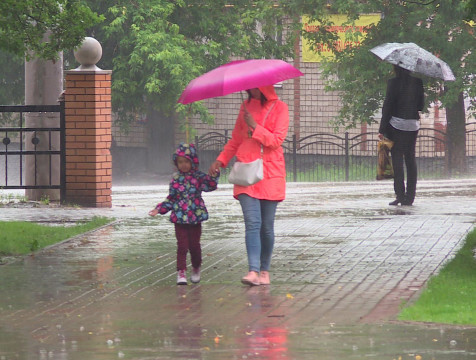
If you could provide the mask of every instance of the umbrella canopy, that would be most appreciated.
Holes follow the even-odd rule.
[[[248,60],[239,60],[230,62],[219,67],[196,78],[189,83],[181,95],[178,101],[179,103],[186,104],[196,101],[219,96],[224,96],[235,92],[275,84],[285,80],[304,75],[302,72],[284,61],[275,59],[252,59]]]
[[[385,43],[373,48],[370,51],[381,59],[392,64],[397,65],[410,71],[437,78],[454,82],[455,78],[448,64],[419,46],[413,43]]]

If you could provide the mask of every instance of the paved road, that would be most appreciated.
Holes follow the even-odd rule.
[[[97,215],[116,217],[116,223],[0,268],[0,359],[341,359],[377,358],[382,359],[476,359],[476,329],[433,325],[402,324],[394,320],[401,304],[412,300],[424,284],[459,247],[466,234],[474,227],[476,216],[476,179],[445,181],[419,181],[417,200],[413,207],[391,207],[386,204],[392,199],[392,182],[316,184],[289,184],[287,200],[279,206],[276,227],[277,238],[272,269],[272,285],[250,288],[241,285],[239,280],[247,270],[240,206],[231,196],[231,186],[223,186],[217,191],[204,195],[212,218],[204,225],[202,244],[204,258],[202,282],[198,285],[176,286],[174,232],[166,217],[149,218],[146,212],[167,194],[167,186],[121,187],[113,188],[113,209],[45,208],[8,207],[0,210],[0,220],[25,219],[35,221],[73,221]]]

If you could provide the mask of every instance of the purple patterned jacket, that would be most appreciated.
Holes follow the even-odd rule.
[[[187,224],[198,224],[208,219],[208,212],[201,194],[203,192],[209,192],[217,189],[219,174],[213,177],[198,170],[199,162],[195,146],[192,144],[187,144],[181,143],[172,157],[175,164],[178,156],[184,157],[190,160],[192,164],[192,168],[190,172],[186,173],[178,172],[174,174],[169,187],[169,194],[165,200],[156,206],[160,214],[165,214],[171,210],[170,220],[172,223]]]

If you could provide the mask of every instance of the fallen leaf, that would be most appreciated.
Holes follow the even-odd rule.
[[[286,298],[291,299],[293,299],[295,297],[289,293],[286,295]]]

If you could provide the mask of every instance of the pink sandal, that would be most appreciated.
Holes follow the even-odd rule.
[[[241,282],[246,285],[256,286],[260,285],[260,279],[258,273],[254,271],[249,271],[249,272],[246,276],[241,279]]]
[[[260,286],[261,285],[270,285],[270,279],[269,272],[267,271],[261,271],[259,277]]]

